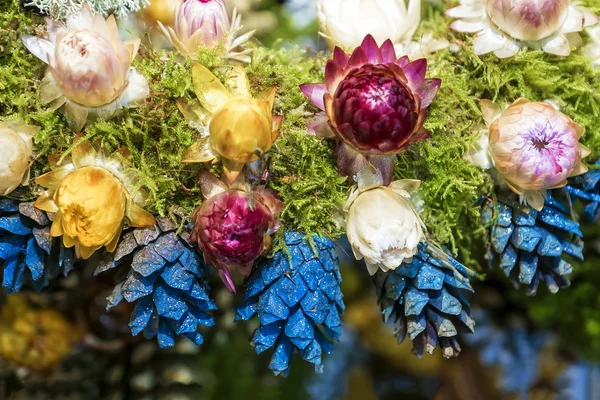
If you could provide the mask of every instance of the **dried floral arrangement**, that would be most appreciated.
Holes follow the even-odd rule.
[[[38,14],[14,1],[0,5],[0,263],[3,286],[8,293],[51,286],[56,276],[72,273],[85,263],[113,282],[108,309],[130,305],[130,333],[156,339],[161,347],[173,346],[178,335],[200,345],[217,309],[210,285],[242,292],[234,319],[259,321],[251,342],[257,352],[272,351],[271,370],[287,375],[294,352],[320,372],[324,355],[331,353],[342,332],[343,296],[335,241],[346,235],[357,261],[363,259],[376,287],[383,318],[392,322],[399,340],[411,339],[418,357],[440,348],[446,358],[460,354],[460,335],[476,329],[469,303],[472,279],[484,279],[489,263],[532,296],[544,285],[552,294],[569,285],[568,275],[583,257],[584,230],[577,214],[597,218],[600,138],[599,6],[590,1],[579,4],[568,0],[463,0],[453,8],[422,4],[419,0],[383,2],[325,0],[317,2],[320,29],[332,51],[263,47],[242,31],[241,16],[220,0],[188,0],[151,4],[168,9],[170,16],[154,22],[170,48],[158,51],[148,42],[118,29],[124,15],[148,4],[141,2],[33,2]]]

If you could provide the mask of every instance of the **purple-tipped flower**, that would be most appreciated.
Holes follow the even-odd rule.
[[[335,135],[345,144],[357,152],[367,156],[389,156],[405,151],[411,145],[429,137],[429,133],[423,126],[428,114],[428,110],[442,82],[438,79],[425,79],[428,61],[421,59],[411,62],[406,56],[397,58],[393,43],[388,39],[380,48],[372,36],[368,34],[360,46],[349,56],[339,48],[335,48],[332,60],[328,61],[325,71],[325,84],[301,84],[301,90],[316,106],[325,111],[329,125]],[[364,163],[354,163],[355,167],[340,172],[348,174],[355,174]]]
[[[283,208],[283,204],[276,198],[274,194],[263,188],[258,188],[252,193],[247,193],[241,190],[227,189],[225,185],[207,172],[201,178],[203,192],[208,198],[193,214],[194,229],[191,235],[191,240],[197,243],[199,248],[203,251],[205,262],[218,268],[223,282],[230,291],[235,292],[235,288],[231,275],[231,268],[237,268],[243,276],[249,276],[253,263],[263,252],[271,247],[271,239],[270,234],[275,232],[278,227],[276,216]]]
[[[468,161],[485,168],[494,167],[502,181],[525,202],[537,210],[542,210],[547,190],[563,187],[567,184],[567,178],[585,173],[588,169],[581,160],[590,154],[590,150],[578,141],[584,133],[584,128],[548,103],[540,102],[532,102],[521,97],[504,110],[499,105],[487,100],[481,100],[482,113],[486,124],[481,130],[481,138],[477,147],[464,155]]]
[[[249,62],[248,50],[238,51],[234,50],[248,40],[255,31],[249,32],[237,38],[235,32],[241,28],[241,16],[234,10],[232,18],[228,15],[224,0],[184,0],[176,9],[173,28],[164,26],[159,21],[159,26],[164,36],[173,43],[179,52],[185,56],[193,55],[201,48],[215,48],[224,40],[225,52],[224,57],[244,62]]]

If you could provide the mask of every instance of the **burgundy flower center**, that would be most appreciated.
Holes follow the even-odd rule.
[[[417,125],[419,113],[419,107],[411,91],[387,65],[373,65],[369,64],[350,73],[340,84],[335,94],[334,101],[334,116],[337,129],[345,140],[361,151],[374,154],[393,152],[398,149],[413,133]]]

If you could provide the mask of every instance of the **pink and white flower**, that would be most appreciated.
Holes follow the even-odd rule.
[[[95,114],[102,118],[107,118],[123,107],[134,105],[150,95],[147,80],[134,69],[131,64],[138,50],[141,39],[137,38],[123,42],[120,38],[114,15],[105,20],[101,14],[94,15],[86,2],[77,14],[70,16],[65,23],[47,20],[48,38],[41,38],[27,35],[22,38],[24,45],[36,56],[48,64],[48,70],[42,82],[40,93],[41,100],[45,103],[50,103],[50,111],[54,111],[64,105],[64,111],[75,131],[79,131],[85,124],[90,113]]]
[[[224,0],[184,0],[176,7],[175,14],[174,27],[165,27],[161,22],[157,22],[163,34],[177,49],[183,56],[190,56],[197,52],[199,48],[215,48],[221,44],[225,47],[223,57],[243,62],[249,62],[251,49],[236,50],[252,37],[254,30],[236,38],[237,31],[241,29],[241,17],[235,8],[230,21]]]
[[[485,168],[494,167],[501,179],[512,191],[521,196],[521,200],[537,210],[542,210],[546,190],[564,187],[567,183],[567,178],[585,173],[588,169],[581,160],[590,154],[590,150],[578,141],[584,132],[583,127],[548,103],[534,102],[520,98],[503,111],[500,106],[488,100],[481,100],[481,107],[486,127],[481,129],[481,139],[478,147],[465,155],[465,159]]]
[[[578,6],[570,0],[461,0],[460,5],[447,11],[446,15],[459,19],[451,24],[451,28],[460,32],[475,33],[473,42],[475,54],[481,55],[493,52],[498,58],[507,58],[513,56],[522,49],[527,48],[537,50],[541,49],[548,53],[567,57],[571,51],[571,47],[581,47],[581,38],[579,34],[585,27],[593,25],[599,22],[599,18],[586,8]]]

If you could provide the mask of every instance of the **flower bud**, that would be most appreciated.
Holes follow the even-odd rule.
[[[237,268],[243,276],[248,276],[254,262],[271,244],[270,234],[277,227],[275,216],[281,209],[281,204],[273,195],[264,193],[254,193],[251,206],[247,193],[236,190],[227,190],[207,199],[196,211],[193,217],[194,221],[194,230],[191,237],[203,252],[206,262],[215,266],[221,271],[221,276],[229,290],[235,292],[230,273],[230,268]]]
[[[507,33],[512,37],[520,40],[531,41],[535,41],[548,37],[557,31],[563,23],[566,17],[570,0],[489,0],[487,4],[487,12],[494,24],[501,30]]]
[[[410,195],[404,189],[397,190],[393,188],[403,181],[392,182],[392,187],[378,187],[360,193],[349,206],[346,225],[347,236],[357,260],[364,258],[369,272],[372,276],[379,268],[385,272],[396,269],[404,262],[409,262],[418,250],[417,245],[425,239],[423,224],[410,201]]]
[[[0,122],[0,196],[5,196],[9,194],[21,184],[27,185],[29,178],[29,164],[32,153],[32,135],[40,128],[33,126],[24,125],[21,121],[12,121],[10,122]]]
[[[214,150],[224,158],[240,164],[250,163],[259,159],[260,155],[270,149],[277,136],[273,126],[273,118],[269,102],[255,99],[238,97],[231,99],[215,112],[209,126],[211,144]]]
[[[568,177],[584,173],[587,169],[581,160],[591,152],[578,141],[583,133],[583,127],[549,104],[540,102],[530,102],[524,99],[519,99],[498,116],[489,126],[489,152],[496,170],[514,192],[524,197],[531,206],[539,210],[543,207],[545,190],[566,186]]]
[[[53,75],[63,94],[71,100],[84,106],[93,107],[101,106],[111,102],[122,93],[127,84],[127,78],[130,62],[130,55],[123,47],[115,49],[108,39],[94,32],[83,30],[74,30],[67,33],[57,42],[55,55],[56,59],[56,65],[52,70]]]
[[[231,26],[226,7],[223,0],[184,0],[175,17],[175,29],[178,37],[191,51],[200,47],[205,47],[212,48],[230,31]]]
[[[149,93],[148,81],[134,70],[131,64],[138,50],[140,39],[122,41],[113,14],[107,20],[101,15],[92,13],[90,5],[86,2],[82,6],[78,13],[70,16],[65,23],[48,20],[48,37],[44,38],[26,35],[21,38],[27,49],[48,65],[48,70],[42,82],[40,96],[43,103],[51,103],[50,109],[55,110],[64,105],[64,112],[67,116],[73,130],[78,131],[82,129],[87,120],[89,113],[94,113],[102,118],[110,117],[119,109],[132,106],[145,98]]]
[[[407,8],[405,0],[319,0],[317,4],[318,8],[318,18],[320,30],[325,36],[331,48],[338,46],[348,50],[352,50],[360,45],[366,35],[371,34],[380,44],[389,38],[394,44],[410,41],[420,22],[421,0],[410,0]]]

